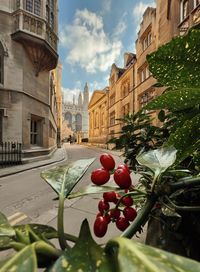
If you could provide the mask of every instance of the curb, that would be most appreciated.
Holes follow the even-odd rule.
[[[37,165],[24,168],[25,169],[14,170],[7,173],[1,174],[0,172],[0,178],[13,175],[23,172],[37,168],[42,167],[48,165],[49,165],[60,162],[67,160],[67,157],[63,156],[61,157],[63,158],[49,162],[44,163]],[[67,154],[66,152],[65,150],[65,154]]]

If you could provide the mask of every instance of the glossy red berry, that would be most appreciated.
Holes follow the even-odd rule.
[[[127,170],[130,175],[130,170],[128,166],[125,164],[121,164],[119,165],[118,165],[117,169],[123,169]]]
[[[115,191],[110,191],[112,192],[107,192],[103,193],[103,197],[105,202],[115,202],[117,198],[117,195]]]
[[[107,214],[103,216],[106,220],[108,224],[112,221],[111,220],[110,214]]]
[[[110,172],[109,174],[108,170],[104,169],[98,169],[94,171],[93,171],[91,175],[91,181],[96,185],[102,185],[106,183],[107,183],[110,178]]]
[[[116,194],[116,200],[114,202],[116,205],[118,201],[121,197],[121,195],[117,193]]]
[[[105,211],[109,210],[110,205],[106,202],[104,200],[100,200],[98,206],[99,211],[102,213]]]
[[[121,202],[122,202],[123,205],[127,207],[132,206],[133,205],[133,201],[132,197],[128,196],[126,197],[124,197]]]
[[[119,230],[124,231],[129,225],[129,224],[128,220],[124,217],[119,217],[116,222],[116,225]]]
[[[98,216],[100,217],[97,217],[94,223],[93,230],[94,230],[94,234],[98,237],[100,238],[104,236],[105,235],[107,231],[108,225],[106,218],[102,216]]]
[[[114,180],[119,187],[123,189],[128,189],[131,185],[132,183],[130,175],[127,171],[128,170],[122,169],[117,169],[114,173]]]
[[[112,219],[116,219],[120,217],[120,213],[121,213],[119,209],[112,209],[114,210],[110,210],[109,214]]]
[[[124,208],[123,212],[124,216],[128,221],[132,221],[136,218],[137,214],[137,212],[134,208],[130,207],[125,207],[127,208]]]
[[[105,169],[109,171],[114,169],[115,167],[115,162],[112,156],[106,153],[102,154],[100,157],[100,161],[102,165]]]

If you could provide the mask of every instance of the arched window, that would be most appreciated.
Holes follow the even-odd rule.
[[[3,84],[4,82],[4,49],[0,41],[0,84]]]
[[[76,114],[76,119],[75,117],[76,121],[76,132],[80,132],[82,129],[82,118],[81,114]]]
[[[66,112],[68,113],[65,113],[65,120],[69,121],[68,122],[68,125],[71,129],[72,127],[72,114],[70,112]]]
[[[41,0],[26,0],[25,4],[25,8],[26,10],[39,16],[41,15]]]

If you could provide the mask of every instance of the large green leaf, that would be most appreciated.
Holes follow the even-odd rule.
[[[145,106],[145,109],[151,110],[162,109],[169,109],[167,110],[175,111],[184,110],[188,108],[193,108],[195,105],[200,104],[200,88],[191,88],[183,89],[184,88],[172,91],[168,91],[159,96],[153,100]]]
[[[92,185],[92,184],[87,186],[83,188],[82,187],[79,191],[75,192],[72,192],[68,197],[68,199],[76,198],[82,196],[86,195],[102,193],[112,191],[120,191],[118,192],[122,191],[119,187],[115,186],[100,186]]]
[[[26,246],[23,250],[20,251],[10,259],[0,268],[0,272],[36,272],[37,270],[37,263],[35,251],[33,246],[32,245],[28,245],[30,246]]]
[[[13,228],[9,223],[6,217],[3,213],[0,212],[0,237],[3,236],[14,236],[15,234],[15,232]]]
[[[77,242],[74,247],[70,250],[68,250],[57,260],[53,266],[48,272],[68,272],[83,271],[92,272],[96,271],[103,272],[111,272],[108,260],[106,258],[104,253],[103,255],[103,250],[100,246],[96,244],[91,235],[89,227],[87,220],[84,220],[82,224],[80,233],[79,238]]]
[[[200,56],[199,52],[200,44],[200,29],[192,29],[188,34],[184,36],[180,36],[173,39],[168,43],[162,46],[155,52],[146,57],[149,63],[150,70],[155,78],[161,83],[165,86],[170,86],[174,88],[183,87],[200,87],[200,76],[199,78],[200,70]]]
[[[154,173],[156,177],[167,170],[175,161],[176,160],[176,156],[177,150],[173,147],[164,147],[166,148],[162,148],[154,150],[149,151],[145,153],[143,153],[137,156],[136,158],[139,164],[147,167],[151,169]]]
[[[126,238],[119,237],[109,241],[106,246],[105,250],[111,263],[113,267],[113,271],[128,272],[126,271],[137,272],[139,271],[150,272],[200,272],[200,263],[183,257],[154,248],[137,242]]]
[[[63,191],[65,197],[69,196],[68,195],[81,178],[86,171],[87,169],[90,165],[95,159],[96,158],[93,158],[89,159],[85,159],[79,160],[69,165],[61,166],[44,171],[41,173],[41,177],[53,188],[58,195]],[[64,186],[64,190],[62,190],[63,188]]]
[[[193,154],[193,152],[199,148],[200,148],[200,142],[199,138],[200,132],[200,125],[199,127],[200,121],[200,114],[189,120],[187,120],[182,127],[177,129],[175,133],[171,134],[167,142],[167,145],[170,146],[172,145],[178,150],[177,155],[177,162],[181,162],[182,161],[187,157]]]

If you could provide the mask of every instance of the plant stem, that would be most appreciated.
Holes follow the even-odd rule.
[[[200,210],[200,206],[179,206],[174,203],[172,203],[174,202],[170,200],[169,197],[165,196],[165,197],[167,200],[172,206],[176,211],[186,211],[199,212]]]
[[[158,197],[154,194],[151,194],[147,199],[145,204],[139,212],[136,218],[132,224],[121,234],[121,238],[122,237],[132,238],[141,228],[141,226],[145,226],[143,225],[147,222],[149,214],[151,211]]]
[[[181,178],[178,182],[174,183],[170,183],[169,185],[171,190],[174,191],[180,188],[190,187],[191,186],[200,185],[200,177],[194,177],[196,178],[192,177],[194,178],[182,179]]]
[[[50,257],[54,257],[58,258],[62,253],[63,252],[59,250],[48,244],[43,241],[38,241],[34,243],[35,249],[37,253],[41,253]]]
[[[66,241],[64,231],[64,224],[63,220],[64,210],[64,201],[65,199],[63,194],[61,193],[59,196],[59,204],[58,213],[57,222],[58,234],[58,238],[61,249],[64,250],[68,247],[69,249],[69,247]]]
[[[117,209],[121,202],[123,198],[127,197],[128,196],[135,196],[139,195],[142,196],[140,195],[147,196],[147,193],[139,190],[137,189],[138,190],[133,189],[139,193],[137,194],[133,191],[126,193],[119,199],[115,207]]]

